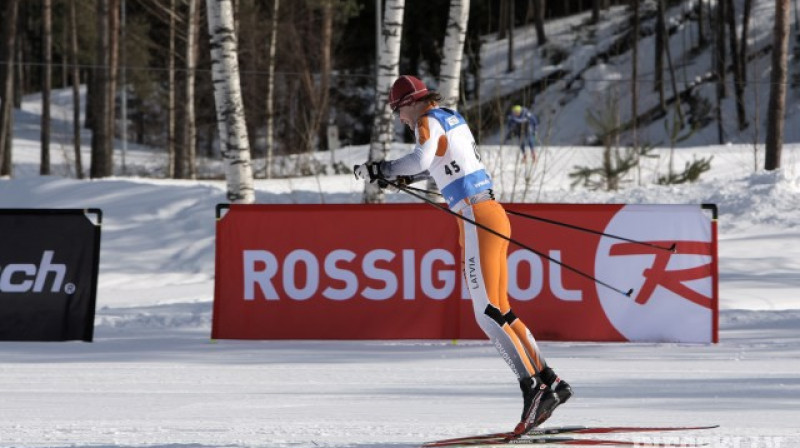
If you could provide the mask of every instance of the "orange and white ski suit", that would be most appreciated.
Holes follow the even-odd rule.
[[[483,165],[475,140],[464,118],[454,110],[430,106],[418,119],[414,128],[416,144],[413,152],[399,159],[381,162],[380,168],[383,175],[391,180],[399,176],[413,176],[427,171],[433,178],[451,210],[506,237],[510,237],[510,223],[503,207],[493,199],[491,178]],[[471,298],[477,322],[519,379],[530,377],[545,368],[546,364],[529,329],[511,310],[507,293],[507,257],[508,241],[459,218],[459,239],[462,250],[462,270]]]

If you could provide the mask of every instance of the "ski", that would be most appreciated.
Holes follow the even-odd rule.
[[[600,434],[623,433],[648,432],[660,432],[702,430],[717,428],[720,425],[708,425],[706,426],[618,426],[598,427],[576,426],[565,426],[544,428],[540,427],[532,430],[524,436],[520,437],[516,437],[513,432],[502,432],[482,434],[441,440],[426,443],[421,446],[425,447],[452,446],[466,442],[479,442],[487,440],[524,440],[531,437],[552,435],[573,434]]]
[[[517,445],[564,445],[587,446],[618,446],[623,447],[632,446],[642,448],[652,448],[659,447],[663,448],[676,447],[690,448],[708,446],[707,443],[676,442],[676,443],[669,442],[626,440],[604,439],[596,438],[559,437],[539,436],[534,437],[508,438],[493,438],[477,440],[457,441],[444,444],[429,445],[427,444],[422,446],[494,446]]]

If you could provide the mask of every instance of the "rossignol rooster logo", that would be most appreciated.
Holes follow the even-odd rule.
[[[608,279],[624,288],[634,288],[633,296],[628,297],[605,288],[598,288],[597,292],[604,312],[614,327],[630,341],[660,339],[666,341],[677,340],[703,342],[710,341],[713,306],[713,278],[711,228],[710,218],[695,206],[673,206],[656,213],[651,209],[644,213],[639,212],[644,206],[626,206],[615,215],[606,228],[606,233],[625,236],[633,240],[650,243],[650,246],[603,237],[599,243],[595,262],[597,278]],[[675,251],[663,250],[675,243]],[[656,328],[659,334],[652,334]]]
[[[637,304],[644,305],[652,298],[658,287],[664,288],[678,295],[683,298],[706,308],[712,308],[712,297],[702,294],[687,286],[687,282],[701,280],[708,277],[711,268],[710,263],[695,267],[676,270],[667,268],[673,256],[688,255],[702,255],[711,253],[711,244],[707,243],[691,241],[647,241],[652,245],[662,247],[668,247],[674,243],[676,248],[675,253],[654,247],[648,247],[633,243],[618,243],[613,245],[611,249],[611,256],[623,256],[650,255],[654,257],[651,267],[645,269],[642,274],[645,278],[645,282],[634,296],[634,300]]]

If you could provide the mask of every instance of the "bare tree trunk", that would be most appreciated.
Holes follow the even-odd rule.
[[[456,108],[459,100],[462,61],[464,52],[464,44],[466,37],[466,32],[469,16],[470,0],[450,0],[449,16],[443,50],[443,54],[452,56],[443,59],[441,64],[440,71],[439,93],[443,96],[443,105],[452,108]]]
[[[700,0],[697,4],[698,20],[698,47],[702,47],[706,45],[707,41],[705,30],[705,13],[704,0]]]
[[[742,28],[742,32],[739,46],[740,52],[740,61],[742,61],[741,68],[742,69],[741,76],[741,82],[746,85],[747,79],[747,56],[748,42],[750,18],[752,9],[753,0],[744,0],[744,6]]]
[[[167,94],[168,98],[167,111],[167,147],[168,163],[166,176],[169,178],[178,178],[178,171],[176,168],[175,122],[176,124],[175,93],[175,18],[176,11],[175,4],[175,0],[170,0],[169,7],[169,20],[168,73]]]
[[[727,2],[726,9],[727,18],[729,29],[729,42],[734,71],[734,91],[736,102],[736,107],[738,127],[739,131],[746,129],[747,125],[747,120],[744,105],[744,90],[745,86],[742,77],[746,61],[741,58],[741,54],[739,50],[739,43],[737,40],[734,0],[724,0]]]
[[[501,40],[506,38],[506,34],[508,30],[508,4],[514,0],[500,0],[499,10],[497,20],[498,18],[498,28],[497,39]]]
[[[381,34],[383,39],[377,61],[378,69],[376,84],[376,104],[370,148],[368,160],[373,162],[384,160],[390,149],[393,139],[393,121],[392,112],[388,105],[388,98],[392,83],[399,75],[400,48],[403,24],[403,16],[405,0],[386,0]],[[364,202],[369,203],[380,203],[384,201],[383,193],[375,183],[365,183]]]
[[[69,75],[68,48],[63,48],[61,55],[61,81],[60,88],[65,89],[69,86]],[[69,17],[67,16],[63,18],[62,34],[61,37],[62,42],[66,45],[67,42],[69,42],[69,27],[67,23]],[[67,0],[68,4],[69,0]]]
[[[293,22],[288,41],[294,46],[291,51],[296,56],[295,61],[300,65],[299,73],[300,86],[305,94],[301,97],[307,99],[308,103],[302,105],[302,110],[298,115],[299,119],[296,119],[298,134],[301,140],[303,151],[310,155],[315,149],[315,141],[318,140],[321,124],[322,111],[328,95],[327,87],[323,90],[320,83],[328,83],[327,79],[323,79],[325,75],[317,76],[321,74],[312,66],[312,62],[317,60],[301,43],[303,39],[297,28]],[[320,70],[322,70],[324,56],[321,50],[320,55]],[[330,42],[324,43],[322,38],[320,47],[330,47]],[[310,163],[310,156],[304,159]],[[323,0],[323,6],[329,0]],[[308,11],[309,17],[312,12]],[[332,19],[332,15],[327,16]],[[314,20],[309,18],[309,22]]]
[[[100,178],[108,175],[106,168],[109,150],[107,148],[108,141],[107,134],[109,128],[108,124],[109,114],[107,97],[109,80],[108,68],[110,63],[109,52],[109,0],[96,0],[96,13],[97,29],[95,63],[93,81],[92,102],[91,106],[94,110],[92,117],[92,138],[91,142],[92,152],[90,171],[90,178]]]
[[[120,71],[121,97],[120,109],[121,115],[120,123],[121,147],[121,174],[127,175],[127,160],[129,120],[128,119],[128,83],[127,72],[128,60],[126,51],[127,37],[127,5],[126,0],[121,0],[120,11],[121,17],[120,36],[122,44],[119,49],[120,51],[121,67]]]
[[[320,85],[318,91],[319,99],[316,123],[319,145],[320,149],[327,149],[331,151],[331,161],[334,162],[333,157],[333,149],[329,145],[327,134],[330,118],[330,82],[332,67],[333,22],[333,0],[324,0],[322,5],[323,11],[320,68]]]
[[[69,0],[69,20],[70,24],[69,43],[69,49],[71,70],[73,101],[73,141],[76,177],[81,180],[84,176],[82,163],[81,144],[80,107],[80,76],[78,64],[78,49],[76,3],[79,0]]]
[[[198,49],[198,19],[199,15],[198,0],[188,0],[187,34],[186,49],[185,104],[185,123],[183,143],[185,158],[179,167],[181,173],[191,179],[196,179],[196,134],[195,101],[195,74]]]
[[[514,59],[514,39],[515,17],[515,9],[514,4],[516,3],[512,0],[508,2],[507,12],[508,10],[507,18],[508,22],[507,51],[507,72],[513,72],[515,68]]]
[[[239,68],[237,52],[237,44],[231,0],[206,0],[210,41],[213,80],[221,151],[226,163],[227,198],[234,203],[253,203],[255,199],[250,152],[245,121],[244,110],[239,79]]]
[[[766,145],[765,170],[774,170],[781,167],[781,154],[783,142],[785,106],[787,87],[787,62],[788,40],[790,25],[790,7],[789,0],[775,0],[775,19],[772,56],[772,70],[770,78],[770,93],[768,111]]]
[[[267,85],[266,112],[266,120],[267,124],[266,135],[266,160],[265,164],[266,178],[272,179],[272,167],[275,144],[274,135],[274,101],[275,79],[275,60],[277,45],[277,33],[279,8],[280,0],[273,0],[273,10],[271,20],[270,40],[268,45],[269,51],[269,61]]]
[[[654,54],[655,60],[655,64],[654,83],[653,88],[659,95],[660,106],[662,110],[666,109],[664,90],[663,74],[664,70],[664,62],[665,40],[669,38],[665,35],[667,32],[665,22],[665,15],[664,0],[656,0],[657,4],[657,14],[655,36],[655,50]]]
[[[15,49],[16,59],[15,69],[16,73],[14,80],[14,95],[13,104],[15,109],[21,109],[22,100],[24,88],[26,84],[26,80],[31,78],[30,77],[29,69],[25,63],[24,52],[25,54],[25,42],[20,39],[16,39]],[[21,21],[22,9],[18,13],[18,21]],[[18,22],[17,27],[18,33],[20,33]],[[20,1],[20,6],[23,4]]]
[[[670,76],[673,96],[676,102],[676,110],[679,122],[683,124],[683,114],[680,103],[680,95],[678,91],[675,71],[672,62],[669,31],[666,26],[666,21],[665,0],[657,0],[657,18],[655,43],[656,47],[655,52],[655,83],[654,90],[659,91],[660,106],[662,110],[666,111],[666,104],[664,88],[664,56],[666,55]]]
[[[632,143],[635,148],[638,144],[637,132],[638,130],[638,49],[640,22],[639,15],[639,0],[632,0],[633,12],[633,37],[632,52],[631,97],[631,127],[633,134]]]
[[[600,12],[601,6],[600,4],[602,0],[593,0],[592,5],[592,18],[591,23],[594,24],[599,24],[600,20]]]
[[[534,0],[534,22],[537,35],[537,45],[540,46],[547,44],[547,38],[545,32],[544,25],[544,21],[546,2],[543,0]]]
[[[2,81],[2,91],[0,91],[0,99],[2,103],[0,111],[0,175],[11,175],[13,172],[11,164],[11,156],[7,142],[13,138],[13,115],[14,75],[15,65],[14,60],[17,28],[18,8],[19,0],[8,0],[5,4],[4,23],[2,35],[3,43],[2,56],[9,62],[3,66]]]
[[[107,147],[106,166],[105,168],[107,177],[113,175],[114,146],[113,143],[116,133],[116,97],[118,84],[119,62],[120,9],[120,0],[110,0],[109,9],[109,70],[107,99],[108,105],[107,137],[106,149]]]
[[[715,50],[715,63],[717,78],[716,90],[717,96],[717,106],[716,110],[718,133],[718,140],[719,144],[723,144],[725,139],[722,117],[722,101],[726,96],[726,89],[725,82],[726,78],[725,45],[725,1],[721,0],[717,2],[717,10],[715,24],[716,35]]]
[[[50,175],[50,148],[51,126],[51,109],[52,57],[52,0],[43,0],[42,6],[43,12],[42,22],[43,30],[42,52],[44,61],[42,85],[42,97],[41,136],[41,148],[40,175]]]

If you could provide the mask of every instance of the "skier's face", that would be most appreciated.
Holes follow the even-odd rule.
[[[402,123],[406,125],[413,131],[418,118],[426,106],[424,102],[417,102],[411,104],[399,107],[395,111]]]

